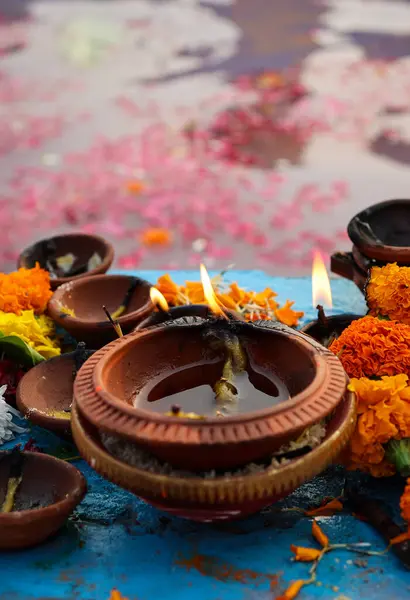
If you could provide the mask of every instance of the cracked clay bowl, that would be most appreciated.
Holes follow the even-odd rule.
[[[316,423],[334,411],[346,394],[347,377],[338,358],[311,338],[278,323],[263,321],[253,324],[220,320],[180,319],[166,325],[131,334],[113,342],[94,354],[80,370],[74,385],[74,398],[79,414],[99,430],[120,436],[146,450],[159,459],[181,469],[197,472],[211,470],[226,470],[241,466],[265,457],[296,437],[306,428]],[[135,396],[147,382],[170,371],[183,374],[178,385],[187,390],[203,382],[190,381],[191,366],[201,364],[200,377],[219,377],[224,363],[223,357],[204,343],[204,335],[215,326],[220,330],[234,331],[247,353],[249,361],[278,377],[288,391],[287,399],[261,410],[252,410],[252,398],[248,412],[230,416],[193,419],[170,416],[134,406]]]

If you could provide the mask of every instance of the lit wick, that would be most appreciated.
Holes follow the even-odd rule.
[[[151,287],[149,292],[151,301],[158,309],[158,310],[166,315],[171,319],[171,315],[169,311],[169,307],[168,303],[166,299],[160,291],[156,287]]]
[[[215,315],[223,318],[229,321],[229,318],[225,312],[223,308],[214,291],[211,280],[205,267],[202,263],[200,266],[200,275],[204,293],[205,300],[212,311]]]
[[[118,337],[123,337],[123,333],[120,324],[115,320],[112,317],[105,305],[102,306],[102,307],[107,317],[114,329]]]

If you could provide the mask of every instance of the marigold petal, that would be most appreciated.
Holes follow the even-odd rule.
[[[322,555],[322,551],[314,548],[298,547],[300,546],[291,545],[291,550],[295,555],[295,560],[299,562],[312,562],[318,559]]]
[[[292,583],[282,595],[276,598],[276,600],[294,600],[297,596],[303,587],[309,583],[311,583],[304,580],[296,580],[296,581]]]
[[[329,516],[335,512],[343,511],[343,504],[339,500],[335,498],[318,507],[317,508],[305,511],[305,516]]]
[[[313,536],[320,545],[325,548],[329,545],[329,540],[327,536],[322,530],[316,520],[313,520],[312,525],[312,534]]]

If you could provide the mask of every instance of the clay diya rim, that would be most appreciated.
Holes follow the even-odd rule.
[[[410,213],[410,199],[391,199],[370,206],[356,214],[348,223],[347,230],[349,237],[359,252],[363,254],[366,258],[379,260],[385,262],[398,262],[405,263],[410,262],[410,246],[393,246],[385,244],[380,244],[370,239],[364,240],[357,226],[357,221],[367,221],[368,215],[376,212],[390,206],[397,205],[407,205]]]
[[[159,445],[178,444],[195,446],[199,444],[228,444],[272,438],[285,433],[289,435],[316,422],[331,412],[341,400],[345,393],[347,378],[342,365],[337,357],[310,337],[284,326],[278,328],[291,333],[307,347],[316,365],[316,378],[301,394],[288,401],[272,407],[235,416],[220,418],[209,418],[198,420],[171,417],[135,408],[116,398],[94,383],[100,379],[103,368],[112,355],[126,343],[135,343],[145,336],[152,336],[163,328],[148,329],[142,332],[130,334],[109,344],[94,354],[81,369],[74,384],[74,399],[80,411],[93,425],[108,432],[121,434],[133,441]],[[259,326],[264,329],[270,329],[265,320]],[[191,433],[193,429],[198,431],[198,436],[192,437]],[[94,378],[94,372],[98,368],[99,377]],[[306,389],[313,395],[307,399]],[[246,325],[258,328],[258,324]]]
[[[172,475],[159,474],[130,465],[113,456],[105,449],[100,440],[96,441],[94,435],[88,431],[90,423],[77,406],[73,406],[73,414],[72,425],[74,441],[83,457],[98,472],[104,476],[111,474],[120,475],[120,480],[113,481],[127,489],[127,483],[133,482],[137,485],[145,485],[147,489],[166,499],[174,497],[182,499],[186,494],[190,501],[205,492],[211,493],[210,502],[214,503],[216,499],[215,493],[220,496],[219,500],[227,502],[233,495],[242,494],[266,496],[266,490],[261,488],[261,484],[275,484],[275,480],[278,479],[277,485],[281,488],[285,487],[284,481],[293,482],[298,478],[303,478],[292,489],[296,489],[302,482],[319,473],[337,456],[350,438],[356,425],[356,395],[348,390],[336,409],[342,413],[340,425],[315,448],[305,455],[293,459],[288,463],[279,467],[268,467],[262,472],[231,476],[222,476],[209,479],[201,477],[180,477]],[[315,474],[306,475],[307,467],[315,466]],[[91,428],[99,430],[91,422]]]
[[[94,320],[89,320],[76,317],[62,312],[63,300],[66,293],[71,293],[74,287],[93,285],[99,281],[110,279],[113,281],[128,279],[131,284],[131,280],[138,280],[138,284],[144,287],[151,288],[152,284],[146,280],[136,276],[112,273],[114,274],[100,274],[76,280],[71,280],[57,288],[54,293],[48,304],[48,311],[51,317],[66,329],[84,328],[88,329],[95,328],[99,330],[108,329],[112,329],[112,326],[108,319]],[[133,324],[135,320],[139,320],[154,310],[154,306],[149,296],[147,301],[139,308],[120,316],[116,320],[119,324],[125,326]],[[102,298],[101,305],[105,302]]]
[[[62,513],[71,511],[73,506],[79,504],[85,495],[87,490],[87,483],[83,474],[75,467],[71,464],[55,457],[41,452],[36,452],[22,451],[21,454],[28,456],[36,462],[41,463],[53,463],[58,469],[63,470],[68,474],[72,484],[69,491],[64,498],[43,507],[39,507],[6,513],[0,513],[0,525],[10,525],[14,523],[20,525],[25,525],[27,521],[32,522],[34,516],[39,519],[45,518],[55,512]],[[32,464],[31,468],[36,468],[42,466]]]
[[[112,264],[114,259],[114,248],[111,243],[101,236],[79,232],[80,233],[71,233],[56,235],[49,238],[44,238],[35,243],[40,243],[52,240],[56,240],[62,238],[69,238],[76,239],[81,238],[96,241],[102,245],[105,249],[104,256],[101,257],[102,261],[98,266],[86,272],[71,276],[50,278],[50,282],[52,286],[57,286],[74,281],[92,276],[96,276],[106,272]],[[23,258],[25,254],[34,244],[24,249],[19,255],[17,264],[18,268],[26,266]]]

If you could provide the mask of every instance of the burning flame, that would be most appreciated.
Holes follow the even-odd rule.
[[[151,286],[150,291],[150,298],[154,306],[158,306],[162,311],[168,312],[169,308],[169,306],[167,301],[163,295],[157,288]]]
[[[313,306],[321,305],[325,308],[332,309],[332,296],[329,277],[322,257],[319,252],[315,252],[312,269],[312,292]]]
[[[211,309],[214,314],[221,316],[227,319],[228,318],[223,309],[222,309],[214,291],[211,280],[205,267],[202,263],[200,266],[200,276],[203,288],[204,294],[205,299],[208,305]]]

